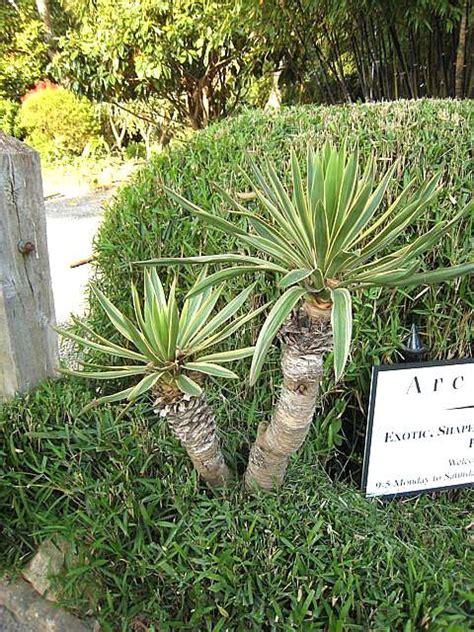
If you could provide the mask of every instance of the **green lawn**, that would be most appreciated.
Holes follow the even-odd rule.
[[[285,487],[277,494],[247,496],[238,480],[228,490],[216,495],[198,482],[186,456],[146,401],[118,417],[121,408],[110,406],[78,414],[100,386],[71,379],[45,384],[24,398],[16,399],[0,408],[0,564],[7,569],[18,569],[41,540],[59,534],[72,542],[74,554],[60,583],[63,603],[82,614],[92,609],[106,630],[135,630],[141,621],[152,630],[447,630],[458,632],[469,630],[472,580],[469,545],[469,491],[463,490],[387,502],[363,499],[359,487],[371,365],[397,361],[399,341],[416,319],[433,359],[469,355],[472,326],[472,291],[466,278],[431,290],[420,287],[404,291],[366,292],[355,300],[353,355],[343,384],[334,385],[328,356],[325,395],[307,443],[291,463]],[[157,255],[196,254],[201,248],[211,253],[234,246],[230,239],[204,226],[165,199],[160,186],[163,181],[205,206],[224,210],[220,198],[211,192],[212,179],[233,192],[246,190],[240,170],[246,149],[273,158],[282,173],[282,158],[292,143],[302,149],[310,137],[318,144],[327,139],[358,138],[363,157],[375,150],[381,169],[397,156],[401,158],[400,181],[414,176],[420,182],[441,168],[444,188],[439,200],[418,223],[423,228],[452,213],[471,194],[470,139],[471,102],[423,101],[357,106],[294,108],[271,117],[251,111],[200,133],[187,144],[159,156],[124,189],[109,210],[96,245],[98,283],[125,312],[131,271],[138,281],[141,270],[129,267],[131,261]],[[274,350],[255,389],[242,382],[223,385],[211,382],[209,390],[229,464],[241,474],[259,422],[268,417],[278,384],[278,349]],[[425,258],[427,267],[465,261],[471,240],[469,220]],[[112,332],[94,301],[89,321],[107,336]],[[255,302],[263,301],[273,290],[263,279]],[[242,343],[255,340],[256,324],[243,333]],[[244,376],[250,363],[242,361],[236,368]],[[193,271],[187,267],[184,279],[191,283]],[[229,292],[247,282],[240,279]]]
[[[8,462],[0,493],[3,532],[0,550],[4,566],[18,565],[41,539],[59,534],[74,543],[75,559],[61,582],[64,602],[80,612],[97,609],[105,630],[127,629],[136,616],[156,625],[155,629],[202,630],[230,629],[328,630],[467,630],[469,597],[468,490],[384,503],[364,499],[352,483],[332,482],[317,460],[314,429],[305,448],[292,463],[284,489],[277,495],[246,496],[238,482],[224,494],[214,495],[197,481],[182,449],[144,405],[116,424],[111,408],[82,418],[76,415],[91,395],[81,386],[72,382],[44,385],[30,396],[5,407],[1,416],[2,456]],[[227,430],[222,422],[229,463],[239,470],[250,434]],[[253,427],[261,416],[261,404],[251,400],[240,404],[237,414]],[[215,400],[219,420],[235,419],[234,392],[224,401]]]

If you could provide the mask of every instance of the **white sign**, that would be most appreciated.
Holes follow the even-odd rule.
[[[367,496],[388,496],[468,485],[474,483],[474,358],[447,362],[380,366],[373,369],[368,422],[364,460],[363,487]]]

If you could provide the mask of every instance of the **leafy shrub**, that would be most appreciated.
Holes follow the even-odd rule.
[[[469,199],[471,189],[469,123],[473,108],[472,102],[420,100],[355,106],[289,108],[271,116],[252,111],[212,127],[197,135],[187,144],[157,156],[118,197],[106,216],[96,243],[97,264],[102,288],[119,307],[127,309],[128,296],[126,291],[130,270],[129,262],[161,256],[194,255],[204,251],[208,254],[238,250],[232,238],[197,220],[169,201],[160,184],[174,188],[200,206],[221,213],[227,208],[211,183],[216,182],[234,196],[248,189],[241,167],[245,168],[245,152],[250,151],[257,162],[267,155],[281,175],[289,176],[286,161],[291,145],[303,156],[308,139],[319,147],[328,139],[336,143],[347,135],[350,142],[358,141],[362,160],[374,151],[380,173],[396,158],[401,160],[387,198],[392,199],[403,185],[414,178],[416,187],[440,169],[444,190],[436,202],[419,219],[411,231],[425,231],[440,219],[450,217]],[[347,452],[353,452],[354,467],[358,470],[361,458],[361,445],[364,433],[367,397],[371,365],[399,360],[400,338],[407,334],[411,321],[416,321],[432,358],[449,358],[469,353],[471,339],[470,280],[465,278],[428,289],[368,290],[356,297],[354,303],[354,341],[351,361],[343,385],[333,386],[329,357],[323,410],[314,439],[319,449],[339,444]],[[425,256],[427,268],[464,262],[470,246],[469,218]],[[273,374],[270,363],[256,390],[267,389]],[[262,280],[259,289],[262,301],[271,297],[271,285]],[[246,282],[239,280],[228,286],[226,300]],[[191,283],[195,270],[188,266],[181,269]],[[92,303],[92,321],[101,319]],[[137,283],[141,270],[131,267]],[[107,322],[93,322],[107,332]],[[251,330],[248,341],[255,342],[255,332]]]
[[[124,154],[127,159],[142,159],[146,157],[146,148],[144,143],[136,142],[131,141],[124,149]]]
[[[84,98],[78,97],[71,92],[61,87],[49,84],[38,87],[30,92],[24,97],[19,116],[19,125],[24,131],[27,141],[44,155],[56,157],[75,155],[81,154],[89,143],[97,139],[100,129],[94,113],[93,105]]]
[[[0,2],[0,97],[15,99],[22,95],[43,76],[49,63],[48,46],[45,40],[45,34],[43,22],[39,18],[35,4],[23,2],[20,10],[17,2]]]
[[[19,109],[19,104],[14,101],[7,99],[0,98],[0,129],[7,134],[11,135],[15,135],[16,127],[16,119]]]

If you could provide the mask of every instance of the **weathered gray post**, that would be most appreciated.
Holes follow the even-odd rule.
[[[0,132],[0,399],[25,391],[47,377],[54,376],[58,363],[57,337],[50,325],[55,323],[54,308],[47,246],[45,214],[39,156],[36,152],[19,141]]]

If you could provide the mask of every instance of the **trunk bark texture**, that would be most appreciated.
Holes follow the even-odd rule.
[[[157,398],[154,405],[155,412],[166,419],[171,430],[178,439],[185,449],[200,477],[213,487],[223,485],[233,477],[225,462],[217,435],[215,419],[204,395],[197,397],[184,395],[179,401],[168,404],[164,403],[161,397]]]
[[[323,370],[323,354],[332,348],[332,333],[330,323],[330,310],[307,310],[303,307],[299,312],[294,314],[284,326],[280,333],[283,349],[281,364],[283,376],[283,386],[269,424],[261,423],[258,428],[256,441],[251,449],[245,480],[246,488],[251,489],[259,488],[270,490],[280,486],[284,479],[290,455],[298,450],[304,442],[310,428],[314,414]]]
[[[52,59],[54,55],[54,51],[52,46],[53,42],[54,34],[51,13],[49,4],[49,0],[36,0],[36,4],[37,10],[42,21],[44,26],[45,32],[44,39],[48,47],[48,56]]]
[[[455,98],[463,98],[464,94],[465,61],[467,24],[468,4],[467,0],[463,4],[463,11],[460,24],[459,36],[456,55],[455,70]]]

